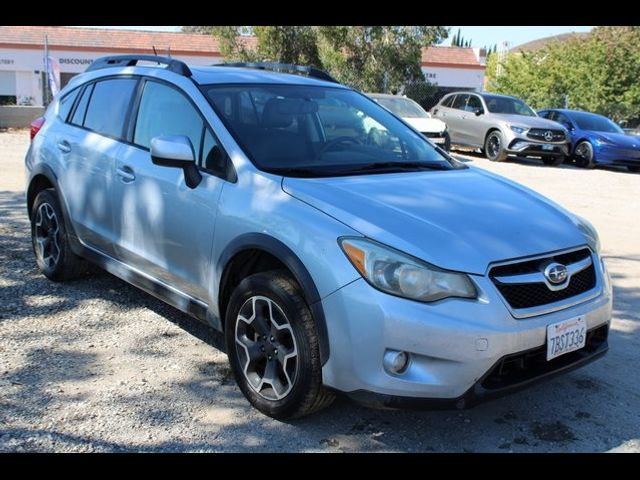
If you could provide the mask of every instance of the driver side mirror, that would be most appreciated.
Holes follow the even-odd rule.
[[[189,188],[194,189],[200,184],[202,177],[196,165],[193,147],[189,138],[181,135],[173,136],[160,136],[152,138],[150,151],[153,164],[164,167],[175,168],[180,168],[183,170],[186,184]]]
[[[483,114],[483,109],[481,108],[475,108],[474,107],[473,112],[476,116],[479,116]]]

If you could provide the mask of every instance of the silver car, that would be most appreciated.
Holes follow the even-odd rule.
[[[263,413],[278,418],[302,416],[328,406],[338,391],[371,405],[394,407],[424,405],[466,407],[595,360],[606,353],[612,301],[611,285],[600,251],[598,236],[591,224],[526,188],[481,169],[459,163],[371,99],[336,82],[325,72],[295,66],[242,64],[192,68],[177,60],[152,56],[117,56],[96,60],[85,73],[73,78],[32,128],[32,142],[26,156],[27,201],[35,258],[41,273],[54,282],[87,276],[90,261],[222,332],[233,375],[247,400]],[[272,71],[290,69],[295,75]]]
[[[454,92],[443,97],[431,111],[433,116],[444,121],[447,125],[452,144],[481,149],[490,161],[505,161],[509,155],[541,158],[545,165],[560,165],[569,154],[570,142],[568,133],[562,125],[540,117],[524,102],[517,98],[505,95],[469,92]]]

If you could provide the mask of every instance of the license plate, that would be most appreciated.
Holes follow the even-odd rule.
[[[586,322],[584,317],[576,317],[568,320],[547,326],[547,361],[551,360],[564,354],[569,353],[584,347],[586,343]]]
[[[546,145],[542,145],[542,150],[548,151],[552,151],[554,149],[554,145],[548,145],[544,144]]]

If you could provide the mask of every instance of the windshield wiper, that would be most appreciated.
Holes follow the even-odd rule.
[[[451,166],[442,163],[434,162],[391,162],[382,162],[367,164],[344,170],[339,170],[340,173],[348,173],[367,172],[378,171],[383,172],[392,171],[410,171],[433,170],[448,170],[452,169]]]

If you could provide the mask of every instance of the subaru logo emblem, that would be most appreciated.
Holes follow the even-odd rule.
[[[568,271],[566,266],[555,262],[550,264],[545,268],[543,273],[545,277],[551,284],[556,285],[561,284],[567,280],[568,276]]]
[[[553,139],[553,133],[550,131],[546,131],[544,134],[544,136],[545,140],[550,141],[554,140]]]

